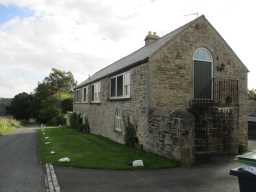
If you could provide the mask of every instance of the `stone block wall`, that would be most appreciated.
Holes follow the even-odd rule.
[[[104,136],[109,138],[115,141],[120,143],[124,143],[125,127],[125,121],[128,117],[137,128],[137,136],[142,145],[143,144],[145,131],[147,129],[148,123],[147,112],[148,114],[148,105],[146,104],[148,99],[148,94],[146,94],[147,88],[147,64],[142,64],[129,70],[130,74],[131,84],[130,83],[131,90],[130,95],[131,95],[130,99],[112,100],[111,101],[109,97],[110,93],[110,78],[108,77],[100,80],[101,84],[100,103],[93,103],[89,104],[85,103],[74,103],[74,107],[73,111],[80,113],[85,114],[88,118],[92,133]],[[123,119],[124,120],[121,127],[121,131],[114,130],[115,113],[117,109],[121,111]]]
[[[175,38],[163,47],[151,57],[149,62],[150,100],[150,111],[152,111],[150,119],[161,119],[158,114],[167,114],[179,111],[187,111],[189,106],[189,102],[193,97],[193,54],[196,49],[200,47],[207,48],[211,53],[213,57],[213,77],[220,79],[234,79],[239,81],[239,116],[236,122],[239,124],[232,134],[232,145],[234,146],[243,145],[246,149],[247,141],[247,113],[246,109],[247,99],[246,95],[247,91],[247,71],[239,59],[237,58],[224,41],[212,27],[202,18],[182,32]],[[168,132],[169,127],[160,121],[166,121],[162,119],[163,120],[158,120],[158,124],[156,126],[156,120],[149,123],[149,130],[154,129],[155,131],[147,142],[147,147],[152,149],[153,151],[162,153],[163,154],[170,154],[170,157],[174,157],[180,160],[181,154],[181,150],[175,150],[161,147],[161,145],[155,145],[159,142],[164,143],[161,137],[161,132]],[[193,151],[193,141],[189,138],[186,142],[187,146],[191,146],[189,151]],[[224,66],[223,70],[217,70],[219,66]],[[190,129],[193,129],[192,124]]]

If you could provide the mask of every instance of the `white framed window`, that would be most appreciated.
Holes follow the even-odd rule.
[[[76,89],[75,91],[74,98],[74,102],[79,103],[77,102],[81,102],[82,96],[82,94],[81,89]]]
[[[82,89],[83,91],[82,90],[83,95],[82,93],[83,97],[82,95],[83,98],[82,99],[84,103],[87,103],[88,101],[88,86],[87,86]]]
[[[100,82],[95,82],[97,83],[93,83],[91,86],[91,102],[94,103],[99,103],[100,101],[100,94],[101,86]]]
[[[122,115],[121,110],[117,108],[115,112],[115,116],[114,127],[115,131],[121,132],[123,130],[121,129],[122,123]]]
[[[112,99],[119,98],[129,98],[130,96],[130,73],[128,72],[124,72],[126,73],[119,74],[115,76],[111,77],[110,82],[110,98],[114,98]]]

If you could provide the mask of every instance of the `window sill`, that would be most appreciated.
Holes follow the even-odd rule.
[[[122,130],[117,128],[116,128],[113,130],[117,133],[121,134],[122,132]]]
[[[101,104],[101,102],[99,101],[91,101],[90,104]]]
[[[109,100],[113,101],[118,100],[127,100],[131,98],[130,96],[125,96],[127,97],[109,97]]]

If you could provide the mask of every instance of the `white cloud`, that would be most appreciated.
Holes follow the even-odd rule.
[[[15,18],[5,23],[0,24],[0,64],[1,68],[0,75],[0,97],[10,97],[22,91],[26,91],[31,92],[42,78],[47,75],[52,67],[55,67],[72,71],[79,82],[85,79],[90,74],[133,51],[143,45],[143,39],[148,30],[156,31],[161,35],[167,33],[194,18],[193,16],[187,17],[183,15],[194,12],[198,12],[205,15],[227,41],[251,71],[249,81],[249,87],[253,87],[253,83],[256,82],[254,62],[252,59],[254,48],[253,46],[256,40],[255,34],[256,30],[253,24],[253,19],[256,15],[253,9],[255,7],[252,1],[245,3],[241,1],[232,2],[232,6],[229,1],[213,1],[207,0],[188,1],[182,0],[178,1],[160,0],[132,0],[128,1],[112,0],[58,0],[54,1],[50,0],[0,0],[0,4],[14,4],[21,7],[25,7],[34,11],[35,15],[27,18]]]

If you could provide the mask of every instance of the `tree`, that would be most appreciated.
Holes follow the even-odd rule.
[[[9,111],[11,115],[12,115],[17,119],[23,120],[27,120],[32,117],[33,117],[34,113],[34,107],[33,109],[34,100],[33,96],[27,93],[23,92],[15,96],[11,103],[10,108],[9,106]]]
[[[61,108],[60,108],[58,99],[52,96],[51,96],[42,101],[42,105],[39,110],[37,120],[41,123],[52,125],[58,125],[63,123],[62,113]]]
[[[57,69],[53,68],[51,74],[50,72],[49,76],[44,79],[44,83],[48,85],[49,86],[49,90],[51,94],[54,94],[59,91],[66,91],[71,92],[75,85],[75,81],[72,73],[71,72],[67,72]]]
[[[61,106],[62,112],[65,113],[69,111],[72,111],[73,107],[73,98],[71,97],[63,100],[62,99]]]
[[[43,81],[38,83],[38,85],[35,90],[33,94],[21,93],[15,96],[10,106],[9,110],[14,117],[18,119],[23,119],[27,120],[32,117],[33,117],[40,123],[55,125],[63,124],[64,120],[64,115],[67,111],[72,110],[72,90],[75,85],[75,81],[73,76],[71,72],[67,72],[57,69],[53,68],[49,76],[45,77]]]
[[[256,89],[252,89],[248,91],[248,95],[249,99],[251,99],[256,100]]]
[[[39,83],[35,91],[35,108],[36,114],[35,116],[38,122],[48,124],[57,125],[63,123],[63,119],[64,113],[72,109],[72,100],[73,102],[72,90],[75,85],[75,81],[73,76],[71,72],[67,72],[60,70],[56,69],[52,69],[52,71],[49,76],[44,79],[42,83]]]

